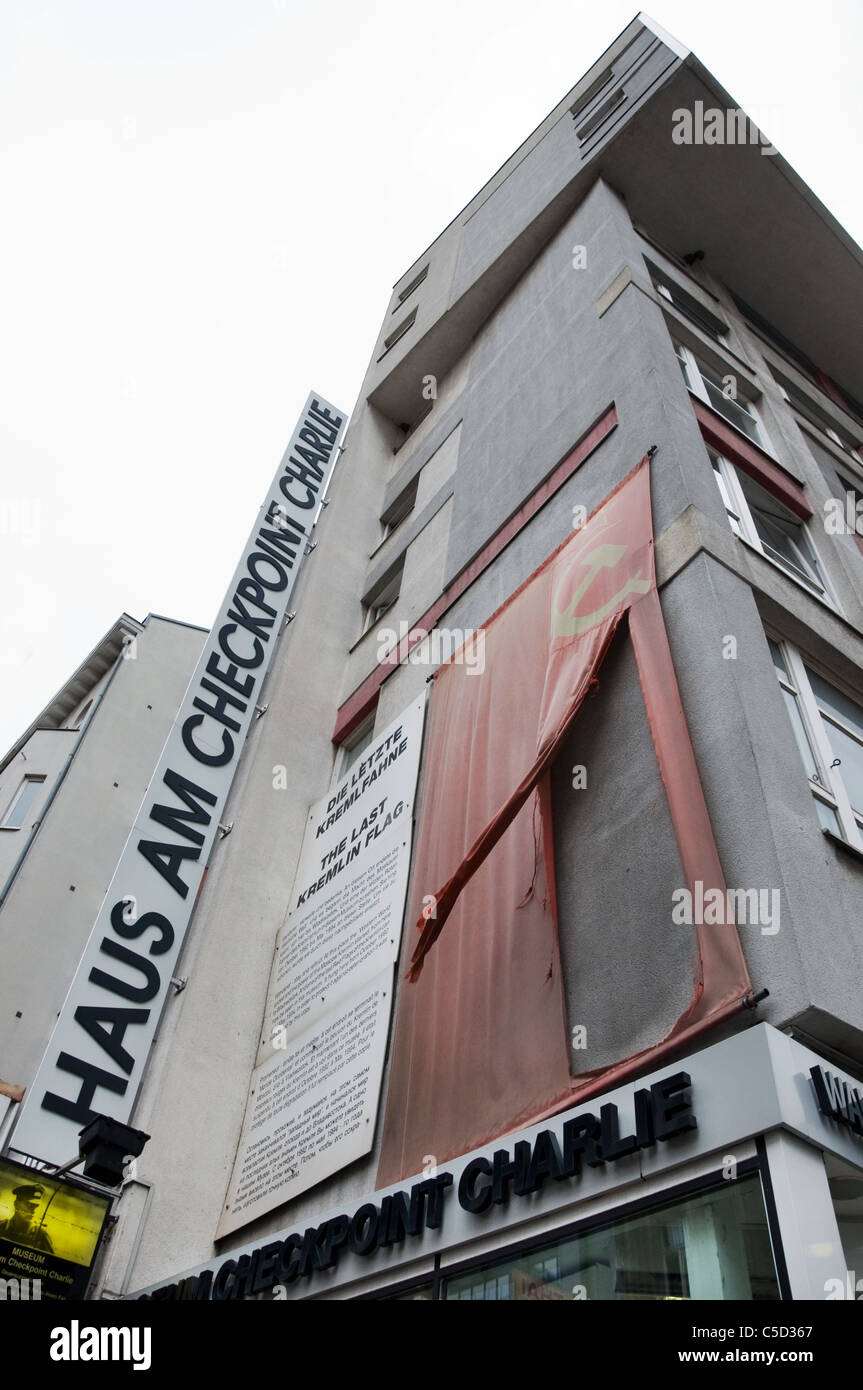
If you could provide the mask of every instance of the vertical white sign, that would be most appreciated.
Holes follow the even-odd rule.
[[[337,786],[310,809],[290,910],[279,935],[257,1065],[252,1074],[245,1118],[217,1239],[290,1200],[372,1149],[392,1000],[392,966],[399,953],[410,862],[414,800],[422,744],[425,694],[373,739]]]
[[[111,882],[34,1083],[29,1087],[11,1143],[17,1151],[60,1164],[76,1155],[78,1131],[98,1112],[128,1123],[218,826],[312,529],[342,439],[347,415],[313,392],[309,398],[265,500],[176,717]]]

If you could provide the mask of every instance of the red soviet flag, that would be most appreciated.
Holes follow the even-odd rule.
[[[650,619],[636,649],[652,729],[681,851],[685,876],[724,886],[685,729],[689,760],[675,751],[669,768],[667,754],[680,741],[682,716],[655,589],[648,461],[646,456],[574,535],[551,556],[485,625],[469,665],[455,659],[435,672],[409,918],[421,929],[398,1005],[378,1182],[381,1188],[420,1171],[430,1158],[437,1164],[541,1118],[626,1069],[626,1063],[574,1079],[571,1075],[557,932],[548,772],[590,687],[622,619],[635,613],[646,601]],[[665,1039],[700,1027],[718,1008],[735,1008],[750,985],[735,932],[725,928],[720,951],[719,994],[706,997],[699,977],[691,1006]],[[645,642],[655,646],[651,682],[660,698],[653,709],[641,662]],[[695,823],[690,855],[681,842],[680,819]],[[699,936],[699,972],[706,952]]]

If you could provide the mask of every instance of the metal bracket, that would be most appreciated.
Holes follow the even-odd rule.
[[[268,703],[263,705],[255,705],[255,709],[256,717],[259,718],[263,716],[267,711],[269,707]]]
[[[226,837],[233,831],[233,822],[227,824],[219,823],[218,830],[220,833],[222,839]]]
[[[172,977],[170,983],[174,988],[175,995],[181,993],[185,988],[188,982],[188,977]]]

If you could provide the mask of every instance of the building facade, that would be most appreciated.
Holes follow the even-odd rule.
[[[0,762],[0,939],[3,944],[1,1074],[12,1090],[29,1084],[41,1060],[121,850],[195,664],[204,636],[204,630],[152,614],[142,622],[123,614]],[[0,1095],[2,1134],[16,1117],[10,1096]]]
[[[180,964],[188,986],[167,1002],[130,1119],[151,1138],[124,1186],[92,1289],[101,1298],[822,1298],[854,1296],[863,1240],[863,938],[858,915],[863,867],[863,520],[863,384],[855,341],[863,295],[861,251],[695,57],[639,15],[394,287],[318,525],[299,576],[224,813],[232,832],[213,844]],[[326,412],[284,466],[299,485],[324,446]],[[25,1161],[62,1162],[19,1146],[12,1128],[6,1152]],[[26,1085],[44,1036],[16,1064]],[[97,1091],[92,1108],[115,1114],[111,1093]],[[183,819],[203,813],[202,781]]]

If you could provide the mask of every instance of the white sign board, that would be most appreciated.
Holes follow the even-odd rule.
[[[313,1186],[372,1149],[392,996],[392,966],[399,950],[410,860],[413,802],[421,749],[425,696],[416,700],[366,748],[334,790],[311,807],[288,917],[279,935],[257,1065],[253,1073],[243,1129],[217,1239]]]
[[[307,825],[290,910],[278,939],[258,1063],[271,1056],[273,1045],[304,1030],[313,1012],[331,1004],[397,959],[410,861],[413,806],[422,739],[425,701],[421,696],[365,749],[335,789],[312,806]]]
[[[168,737],[105,898],[34,1083],[29,1087],[11,1143],[16,1150],[49,1162],[64,1163],[78,1152],[77,1132],[98,1112],[128,1123],[208,859],[259,696],[345,426],[345,414],[316,394],[311,394],[265,500]]]
[[[252,1087],[233,1175],[217,1238],[226,1235],[311,1187],[371,1150],[387,1039],[392,989],[392,970],[390,966],[318,1020],[284,1049],[275,1052],[253,1072]]]

